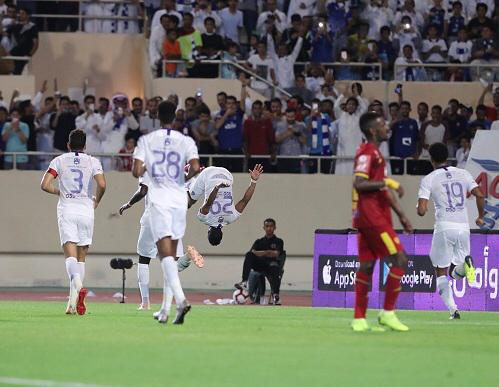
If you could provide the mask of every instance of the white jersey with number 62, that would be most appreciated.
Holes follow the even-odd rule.
[[[435,208],[435,232],[454,228],[465,229],[469,229],[468,217],[466,207],[466,201],[468,193],[472,191],[478,185],[469,172],[463,169],[452,167],[442,167],[436,169],[422,179],[418,195],[419,198],[428,199],[433,199]]]
[[[59,177],[59,188],[60,192],[57,210],[59,218],[63,214],[76,214],[86,216],[93,216],[94,212],[94,206],[92,198],[93,192],[93,180],[94,176],[103,173],[102,166],[99,160],[89,155],[79,152],[69,152],[54,158],[51,162],[48,169],[48,173],[52,174],[55,178]]]
[[[193,139],[182,134],[180,132],[168,129],[161,129],[140,137],[133,158],[143,161],[149,176],[149,185],[148,196],[150,203],[161,207],[176,208],[187,208],[187,197],[184,185],[184,167],[189,161],[199,158],[197,148]]]

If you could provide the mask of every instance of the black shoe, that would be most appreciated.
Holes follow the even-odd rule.
[[[460,315],[459,311],[456,310],[456,311],[448,318],[452,320],[456,319],[460,319],[461,318]]]
[[[172,324],[179,325],[184,323],[185,314],[186,315],[191,309],[191,305],[185,300],[184,302],[177,307],[177,314],[175,319]]]
[[[236,289],[242,290],[246,290],[247,292],[247,281],[242,281],[237,283],[235,283],[234,286]]]
[[[282,305],[280,301],[280,299],[279,294],[274,294],[272,298],[272,301],[273,305],[279,306]]]

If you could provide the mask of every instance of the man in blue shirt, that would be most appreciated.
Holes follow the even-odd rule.
[[[20,112],[16,109],[11,110],[11,122],[8,122],[3,125],[2,133],[1,133],[3,142],[6,143],[5,152],[27,152],[27,145],[29,134],[29,128],[27,124],[20,121]],[[24,155],[25,156],[17,156],[16,160],[17,164],[17,169],[27,169],[28,163],[28,156]],[[5,162],[4,160],[5,169],[12,169],[13,165],[13,156],[5,156]]]
[[[243,141],[243,133],[242,135],[246,92],[246,82],[242,83],[241,100],[238,107],[237,100],[233,95],[226,98],[226,104],[225,108],[219,112],[215,118],[215,127],[217,131],[215,143],[219,154],[242,155]],[[215,165],[226,168],[231,172],[242,172],[243,158],[223,158],[215,160]]]
[[[407,101],[402,101],[400,105],[400,119],[393,123],[391,127],[390,150],[390,155],[394,157],[399,157],[403,159],[410,157],[417,158],[418,156],[419,142],[420,142],[419,131],[417,122],[413,119],[409,117],[411,110],[411,104]],[[404,160],[392,160],[391,163],[392,174],[404,174]],[[413,166],[408,166],[408,172],[412,172]]]

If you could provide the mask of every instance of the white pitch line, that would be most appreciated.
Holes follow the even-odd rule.
[[[30,386],[53,387],[104,387],[101,385],[89,384],[70,382],[60,382],[49,380],[27,379],[8,377],[0,377],[0,385],[9,385]]]

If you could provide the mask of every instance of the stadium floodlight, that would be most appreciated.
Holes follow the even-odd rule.
[[[130,259],[117,258],[113,258],[110,262],[111,269],[122,270],[122,299],[119,303],[125,303],[125,289],[126,275],[126,271],[127,269],[131,269],[133,266],[133,261]]]

